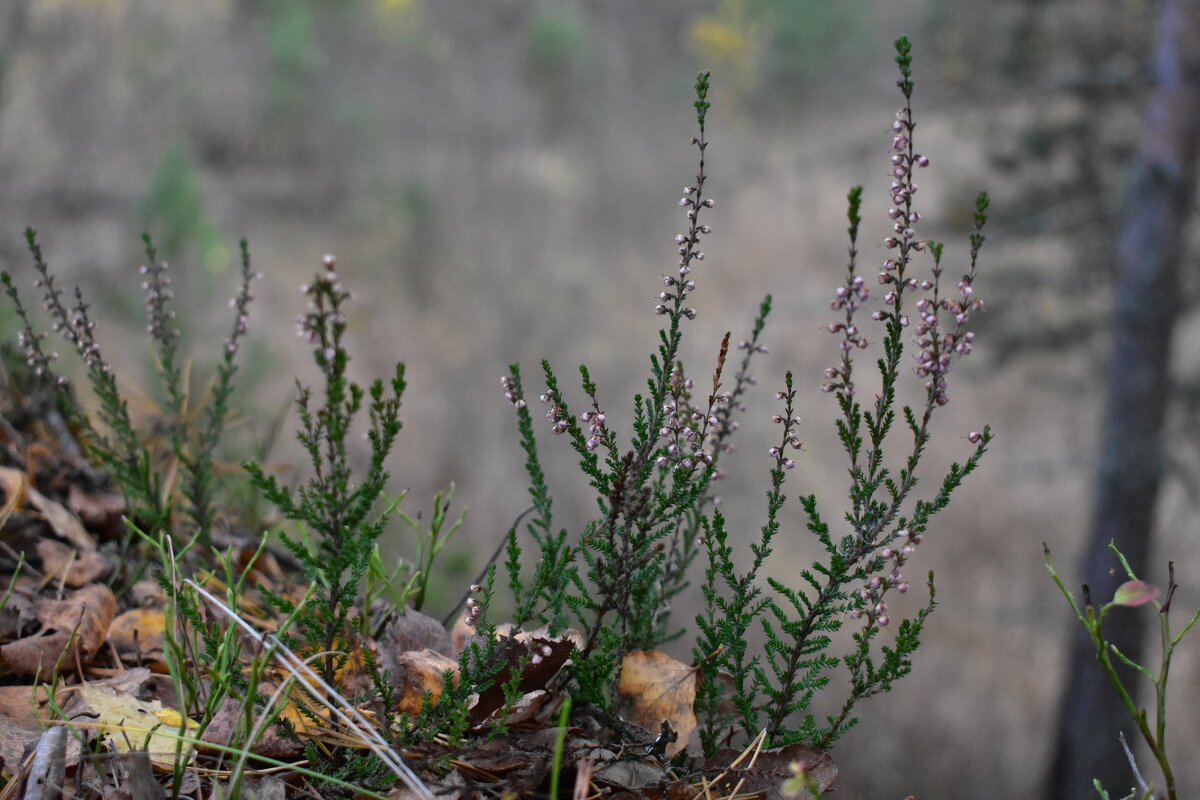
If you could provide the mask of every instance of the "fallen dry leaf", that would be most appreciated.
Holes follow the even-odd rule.
[[[33,605],[34,601],[30,594],[20,589],[19,585],[9,597],[9,602],[0,611],[0,641],[11,641],[18,638],[35,618],[33,612]]]
[[[109,766],[119,777],[120,788],[110,785],[104,787],[103,800],[158,800],[164,795],[163,788],[154,776],[152,762],[148,753],[144,751],[132,751],[114,756]],[[181,785],[177,790],[180,796],[186,796]]]
[[[374,686],[373,679],[367,667],[367,654],[378,664],[378,650],[373,640],[357,641],[347,654],[345,661],[334,674],[334,685],[347,697],[357,697],[372,693]]]
[[[38,725],[27,722],[20,722],[0,716],[0,756],[6,769],[12,772],[21,764],[23,755],[28,745],[33,742],[37,741],[42,734],[42,730]]]
[[[522,694],[545,688],[550,680],[561,668],[575,650],[575,646],[571,641],[534,638],[527,641],[503,637],[497,640],[497,653],[493,656],[499,660],[492,675],[492,685],[478,694],[475,705],[470,709],[469,719],[475,726],[486,720],[505,703],[505,688],[511,681],[513,671],[524,663],[517,690]],[[469,640],[465,647],[472,646]]]
[[[42,564],[42,571],[51,581],[62,579],[71,588],[79,588],[106,576],[113,567],[99,551],[90,549],[78,550],[60,541],[43,538],[37,542],[36,549]]]
[[[187,763],[192,759],[192,745],[179,742],[181,728],[185,727],[190,732],[200,726],[190,719],[185,720],[178,711],[165,707],[157,700],[150,702],[143,701],[130,694],[99,683],[84,683],[77,687],[78,694],[91,714],[79,717],[78,721],[82,726],[98,729],[115,752],[124,753],[139,750],[147,751],[153,765],[160,769],[169,770],[175,767],[177,756],[177,749]]]
[[[94,538],[86,530],[81,521],[64,506],[46,497],[29,485],[26,489],[26,495],[29,502],[45,519],[57,535],[82,550],[93,550],[97,547]]]
[[[96,490],[88,491],[73,483],[69,488],[66,503],[67,508],[79,517],[87,528],[98,533],[101,539],[118,536],[125,530],[123,519],[126,508],[124,497],[118,493]]]
[[[0,719],[19,724],[37,727],[42,722],[51,719],[53,715],[47,712],[46,703],[48,696],[45,686],[29,686],[2,686],[0,690]]]
[[[389,678],[396,691],[395,711],[399,713],[415,714],[420,711],[425,693],[430,692],[432,704],[439,701],[444,685],[444,674],[448,671],[453,672],[453,679],[457,682],[459,666],[457,661],[431,649],[426,649],[394,653],[389,661],[394,667],[388,669]]]
[[[142,580],[137,582],[129,589],[129,605],[146,606],[163,606],[166,601],[166,594],[161,585],[155,580]]]
[[[143,657],[156,657],[161,655],[166,619],[164,610],[160,608],[134,608],[119,614],[112,622],[108,631],[108,641],[113,644],[122,656],[139,654]]]
[[[89,663],[103,645],[116,608],[115,598],[108,587],[100,584],[92,584],[70,594],[63,601],[39,597],[33,604],[34,614],[42,626],[39,632],[0,646],[0,662],[18,674],[49,676],[62,663],[73,669],[76,662]]]
[[[459,773],[470,782],[493,782],[499,779],[504,781],[507,795],[514,797],[532,797],[539,786],[543,784],[550,771],[553,750],[544,746],[533,746],[528,740],[510,733],[462,750],[451,763]]]
[[[245,718],[243,704],[226,696],[201,736],[202,741],[224,746],[244,745],[248,734],[244,726]],[[297,741],[285,738],[279,734],[276,725],[267,725],[257,740],[250,745],[250,752],[267,758],[284,759],[293,757],[303,749],[303,745]],[[274,688],[268,684],[259,687],[260,693],[265,689],[268,695]]]
[[[3,491],[5,496],[4,504],[0,508],[0,528],[8,518],[20,505],[24,498],[24,490],[26,486],[26,480],[25,473],[20,470],[8,467],[0,467],[0,487]]]
[[[594,751],[601,761],[601,766],[596,767],[593,778],[595,782],[611,794],[614,790],[619,798],[624,793],[631,793],[633,797],[642,797],[649,793],[642,791],[658,784],[663,778],[663,770],[660,764],[644,759],[620,760],[616,753],[605,748]]]
[[[513,707],[504,721],[505,726],[510,727],[530,723],[540,719],[544,721],[549,715],[542,713],[549,711],[556,697],[544,689],[538,689],[524,695]]]
[[[656,650],[627,653],[624,659],[617,690],[629,702],[631,709],[627,719],[658,735],[665,720],[678,735],[675,741],[667,743],[665,752],[668,757],[673,757],[685,749],[697,723],[693,708],[697,687],[698,669],[684,664]]]

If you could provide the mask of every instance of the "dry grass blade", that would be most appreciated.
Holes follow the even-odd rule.
[[[265,648],[269,647],[273,656],[283,664],[300,686],[306,687],[313,697],[328,708],[341,722],[360,736],[377,756],[423,800],[434,800],[434,796],[421,780],[361,713],[274,635],[264,636],[244,621],[227,605],[190,579],[185,579],[185,583],[229,617]],[[327,696],[310,688],[315,685],[325,692]],[[328,697],[334,698],[338,703],[331,702]]]
[[[591,777],[593,773],[595,763],[593,757],[589,756],[577,761],[576,770],[576,779],[573,791],[573,800],[587,800],[591,794]]]

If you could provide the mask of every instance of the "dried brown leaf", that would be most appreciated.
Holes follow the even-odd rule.
[[[73,669],[76,660],[85,664],[90,662],[104,642],[116,608],[115,598],[108,587],[100,584],[92,584],[70,594],[63,601],[40,597],[34,601],[34,611],[42,629],[37,633],[0,646],[0,662],[19,674],[49,676],[61,661]]]
[[[202,741],[224,746],[244,745],[248,733],[244,727],[245,716],[242,704],[230,698],[226,698],[219,707],[213,718],[200,737]],[[279,735],[275,725],[267,725],[256,742],[251,743],[250,752],[267,758],[286,759],[293,757],[302,750],[303,745],[297,741],[286,739]],[[274,688],[269,686],[264,687],[268,693]]]
[[[678,735],[674,742],[668,742],[665,753],[672,758],[686,748],[690,737],[697,727],[697,722],[693,709],[697,686],[698,669],[680,662],[659,651],[643,651],[628,653],[624,658],[617,690],[631,704],[628,720],[658,734],[665,720]]]
[[[78,550],[60,541],[44,538],[37,542],[36,549],[45,575],[52,580],[62,579],[70,587],[79,588],[108,575],[113,567],[99,551],[92,549]]]
[[[39,511],[56,534],[82,550],[94,550],[96,546],[95,539],[86,530],[81,521],[64,506],[46,497],[31,486],[25,488],[29,504]]]
[[[400,713],[415,714],[420,711],[425,693],[429,691],[433,704],[439,700],[443,689],[443,675],[448,670],[453,672],[456,682],[458,677],[458,662],[431,649],[399,652],[391,657],[396,669],[388,669],[390,681],[397,691],[394,710]]]
[[[154,776],[150,753],[143,751],[133,751],[116,755],[112,765],[125,774],[121,782],[123,793],[127,795],[129,800],[161,800],[164,794],[163,789]]]
[[[125,499],[121,494],[97,490],[93,491],[84,490],[77,484],[73,484],[69,487],[66,503],[67,508],[79,517],[88,529],[99,532],[104,539],[106,535],[118,535],[124,528],[122,519],[126,511]]]
[[[524,641],[511,638],[502,638],[497,641],[498,662],[494,667],[491,686],[479,693],[476,703],[470,710],[469,717],[472,724],[479,725],[505,704],[505,688],[512,679],[514,670],[521,668],[521,676],[518,682],[518,691],[522,694],[545,688],[552,677],[558,672],[574,651],[575,646],[571,641],[534,638]]]
[[[351,697],[363,696],[372,692],[374,687],[374,679],[367,667],[366,651],[370,653],[375,664],[379,663],[378,651],[374,641],[369,639],[356,643],[350,650],[345,661],[335,674],[334,684],[345,695]]]
[[[40,723],[51,719],[53,715],[47,711],[46,703],[48,694],[44,686],[1,686],[0,691],[0,719],[19,724],[37,727]]]
[[[261,586],[275,591],[285,578],[284,572],[274,555],[270,551],[254,546],[245,545],[237,549],[236,562],[240,574],[245,574],[248,584],[254,586]]]

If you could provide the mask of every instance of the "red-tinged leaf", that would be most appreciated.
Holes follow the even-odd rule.
[[[481,723],[504,705],[504,688],[511,681],[514,671],[523,665],[518,687],[519,692],[523,694],[545,688],[550,679],[558,672],[574,651],[576,645],[565,639],[555,640],[534,638],[526,642],[511,638],[502,638],[497,641],[497,671],[493,673],[491,686],[479,693],[477,701],[470,711],[469,718],[474,726]]]
[[[1141,606],[1156,599],[1161,593],[1159,588],[1140,580],[1131,580],[1124,583],[1117,589],[1112,602],[1116,605],[1131,607]]]

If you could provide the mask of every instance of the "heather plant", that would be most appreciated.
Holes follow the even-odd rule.
[[[300,634],[323,653],[321,675],[331,685],[351,646],[345,638],[350,628],[363,579],[371,563],[377,541],[396,505],[391,503],[378,514],[374,511],[389,478],[384,464],[401,428],[399,410],[406,385],[403,364],[398,364],[388,385],[377,379],[365,390],[346,376],[349,359],[343,340],[348,322],[342,306],[351,297],[338,278],[334,257],[326,256],[325,270],[304,287],[311,309],[297,321],[298,332],[313,346],[313,360],[323,375],[323,393],[317,405],[310,388],[298,383],[296,405],[302,426],[297,435],[310,460],[314,472],[306,484],[293,491],[253,461],[244,465],[253,484],[289,519],[302,524],[309,533],[309,542],[284,533],[281,541],[301,564],[306,581],[317,589],[295,619]],[[365,405],[370,424],[367,434],[371,452],[365,474],[358,478],[354,472],[347,444],[353,421]],[[289,615],[297,611],[297,605],[284,596],[273,595],[274,602]]]
[[[779,744],[800,742],[826,749],[856,721],[851,712],[859,701],[890,690],[896,680],[908,674],[923,625],[934,607],[933,573],[928,577],[929,600],[912,618],[898,621],[891,645],[876,642],[892,621],[888,606],[889,592],[905,593],[909,587],[902,570],[923,538],[932,517],[948,505],[951,494],[976,467],[991,437],[988,429],[965,436],[976,447],[963,464],[952,464],[934,495],[914,500],[918,466],[930,439],[933,413],[949,401],[947,375],[957,360],[971,351],[973,335],[967,328],[972,313],[982,307],[972,294],[988,201],[985,193],[978,196],[967,270],[948,293],[942,281],[942,244],[918,238],[915,173],[930,162],[916,151],[910,42],[903,37],[895,43],[903,103],[892,126],[888,217],[893,231],[882,243],[892,253],[883,263],[877,279],[886,290],[882,307],[869,315],[882,329],[882,355],[876,362],[881,389],[865,406],[858,398],[853,354],[870,346],[860,318],[870,294],[856,264],[863,189],[856,187],[848,195],[848,268],[830,306],[839,315],[827,328],[839,341],[840,363],[827,369],[822,390],[837,398],[837,432],[848,461],[849,505],[842,516],[848,530],[836,537],[812,494],[800,498],[810,532],[816,536],[827,555],[800,572],[801,587],[767,578],[768,595],[757,579],[780,528],[784,481],[794,462],[786,452],[800,447],[792,374],[788,374],[777,397],[785,407],[772,420],[782,428],[779,444],[769,450],[774,463],[767,498],[767,519],[751,549],[753,560],[744,573],[735,568],[724,517],[717,511],[705,523],[709,565],[704,586],[705,614],[696,619],[701,634],[696,651],[712,686],[721,667],[732,676],[736,723],[746,732],[765,728],[769,741]],[[916,364],[913,370],[923,384],[923,404],[898,408],[897,390],[910,323],[906,304],[914,293]],[[840,667],[847,672],[851,689],[838,710],[821,724],[809,710],[814,696],[829,685],[831,672]],[[719,694],[710,687],[700,694],[705,749],[712,750],[728,717],[719,713]],[[897,470],[884,458],[898,411],[911,438]],[[833,636],[847,619],[861,622],[848,655],[832,655]],[[762,655],[749,654],[746,636],[753,626],[760,626],[766,640]],[[927,251],[932,261],[929,278],[916,278],[914,260]]]
[[[1166,592],[1138,578],[1119,549],[1111,542],[1109,546],[1128,579],[1118,587],[1112,599],[1098,607],[1094,603],[1087,583],[1082,586],[1083,602],[1082,608],[1054,569],[1049,548],[1045,546],[1045,562],[1051,577],[1094,645],[1096,659],[1154,758],[1162,774],[1164,791],[1168,800],[1177,798],[1176,782],[1166,747],[1167,721],[1167,693],[1171,661],[1176,647],[1200,618],[1200,610],[1196,611],[1178,632],[1172,633],[1169,617],[1171,603],[1177,588],[1173,561],[1168,564],[1168,579]],[[1105,635],[1103,625],[1109,613],[1120,607],[1134,608],[1151,604],[1157,614],[1160,639],[1158,672],[1134,660],[1133,654],[1122,653]],[[1146,709],[1138,705],[1124,673],[1117,668],[1122,664],[1149,680],[1154,689],[1154,710],[1153,721],[1148,717]],[[1146,800],[1158,796],[1154,786],[1143,777],[1122,733],[1120,737],[1137,785],[1125,798]],[[1095,787],[1102,800],[1108,800],[1108,792],[1096,780]]]
[[[214,455],[229,415],[239,348],[247,329],[253,273],[246,241],[241,242],[241,286],[230,304],[235,318],[223,346],[213,382],[203,403],[193,401],[188,369],[180,361],[170,276],[149,235],[143,236],[147,263],[140,268],[147,320],[146,331],[154,347],[156,372],[168,405],[164,413],[168,450],[146,432],[139,431],[111,366],[103,356],[86,300],[77,286],[70,307],[47,264],[33,229],[24,234],[34,261],[36,287],[41,290],[43,307],[52,320],[52,328],[79,354],[98,405],[96,425],[70,392],[68,378],[54,373],[52,364],[59,354],[45,351],[42,343],[48,335],[37,331],[10,276],[4,272],[0,279],[21,323],[19,337],[25,360],[38,379],[57,387],[72,424],[82,431],[87,453],[109,470],[126,499],[129,519],[141,530],[159,538],[170,532],[180,543],[180,555],[195,542],[210,545],[214,518]],[[126,540],[126,554],[136,542],[132,525]],[[164,469],[163,455],[173,458],[176,466]],[[130,584],[140,570],[134,569],[123,577]],[[178,482],[164,482],[163,477],[179,474]]]
[[[717,454],[725,449],[747,384],[750,355],[767,351],[758,341],[771,305],[769,296],[759,311],[731,392],[723,389],[730,335],[722,340],[709,387],[698,393],[678,357],[685,324],[697,316],[687,299],[697,285],[694,270],[705,257],[699,243],[712,229],[700,217],[715,204],[705,193],[706,114],[710,75],[702,72],[696,83],[699,167],[694,184],[682,192],[688,229],[678,236],[678,274],[666,276],[655,312],[666,318],[644,394],[633,398],[631,445],[621,448],[586,367],[579,368],[586,410],[573,415],[552,366],[543,361],[546,390],[541,396],[553,434],[565,436],[579,456],[580,469],[597,495],[598,516],[585,525],[576,545],[552,522],[551,503],[517,366],[505,379],[506,398],[515,406],[535,512],[526,530],[540,551],[540,563],[528,584],[520,580],[516,532],[510,532],[509,567],[514,592],[522,599],[514,623],[547,622],[554,631],[574,619],[584,637],[575,672],[580,698],[610,707],[624,656],[672,639],[663,610],[682,587],[687,566],[701,548],[707,560],[694,654],[705,678],[697,699],[704,749],[711,754],[729,723],[735,722],[747,736],[765,727],[768,743],[830,746],[855,720],[851,713],[859,701],[890,690],[908,672],[925,620],[934,607],[932,574],[928,579],[929,601],[911,618],[893,622],[887,601],[910,587],[902,571],[956,487],[975,469],[991,438],[988,429],[965,436],[975,448],[963,464],[953,464],[932,496],[914,497],[919,465],[930,438],[933,414],[949,400],[947,376],[955,362],[972,350],[971,315],[982,306],[972,293],[988,200],[978,196],[967,267],[952,290],[943,283],[943,245],[918,237],[915,174],[930,162],[915,149],[910,43],[903,37],[895,43],[903,103],[892,126],[888,217],[893,231],[882,243],[891,253],[877,275],[886,295],[869,319],[882,328],[882,354],[876,363],[881,388],[872,402],[863,403],[856,392],[855,352],[869,347],[862,319],[869,293],[856,261],[863,189],[849,193],[849,262],[831,305],[839,317],[827,327],[839,339],[840,362],[826,371],[823,389],[837,399],[837,431],[847,458],[850,482],[845,534],[836,535],[811,495],[800,498],[811,531],[827,556],[801,572],[800,587],[759,576],[782,524],[785,476],[796,464],[789,452],[801,448],[792,374],[776,397],[783,402],[780,442],[768,453],[772,459],[766,518],[747,570],[738,571],[725,516],[709,502]],[[838,667],[847,671],[851,690],[837,712],[820,724],[808,709]],[[922,403],[899,407],[896,386],[909,365],[904,357],[910,337],[918,348],[913,370],[923,386]],[[885,455],[899,417],[911,439],[896,467]],[[848,619],[860,624],[847,655],[831,654],[832,638]],[[721,713],[722,671],[731,676],[736,714]],[[766,638],[763,652],[751,654],[748,635],[758,629]],[[917,277],[915,260],[926,254],[932,262],[927,278]],[[897,631],[889,646],[879,639],[889,625]]]
[[[62,390],[61,397],[96,460],[110,470],[128,502],[128,541],[153,560],[171,610],[163,654],[185,718],[196,717],[201,733],[229,698],[241,708],[239,777],[250,746],[281,711],[259,688],[273,656],[320,702],[299,710],[316,727],[366,706],[375,714],[366,756],[306,741],[305,757],[337,785],[384,789],[390,775],[412,775],[388,744],[446,747],[432,767],[440,770],[472,732],[494,739],[511,731],[509,717],[529,691],[529,671],[553,659],[552,677],[539,683],[624,734],[618,685],[630,654],[657,649],[690,633],[670,607],[688,587],[697,558],[704,566],[692,645],[699,682],[694,705],[705,755],[737,736],[760,747],[800,743],[827,750],[854,722],[858,702],[890,690],[908,671],[935,598],[931,572],[927,601],[908,619],[888,607],[910,584],[904,573],[935,516],[983,456],[991,437],[987,428],[963,436],[974,449],[925,495],[916,490],[936,411],[949,401],[948,374],[974,344],[969,324],[981,305],[973,289],[989,201],[979,194],[967,258],[952,289],[944,273],[942,244],[919,237],[915,175],[930,162],[916,150],[910,44],[903,37],[895,43],[903,103],[891,128],[887,258],[877,273],[885,295],[874,308],[857,256],[864,190],[849,192],[849,260],[831,302],[838,360],[824,372],[848,475],[847,503],[834,524],[811,494],[798,498],[807,526],[824,551],[794,585],[764,576],[764,566],[786,527],[787,480],[802,446],[794,375],[783,376],[763,521],[756,537],[744,536],[720,510],[713,491],[753,387],[773,298],[765,296],[744,340],[723,334],[712,365],[696,380],[681,360],[683,337],[698,315],[690,299],[698,287],[712,208],[706,169],[709,72],[695,80],[697,172],[679,200],[685,218],[672,273],[663,277],[655,312],[664,321],[649,359],[645,391],[632,398],[628,443],[616,435],[613,406],[581,365],[582,410],[577,411],[549,361],[542,361],[543,403],[552,435],[566,438],[596,499],[596,514],[576,529],[557,520],[519,365],[502,378],[506,400],[514,407],[532,504],[524,530],[537,558],[530,568],[515,524],[464,600],[463,623],[475,633],[460,648],[457,669],[443,672],[440,699],[427,691],[415,712],[397,713],[393,684],[370,650],[389,621],[421,609],[428,599],[434,561],[463,520],[450,515],[452,491],[437,494],[429,522],[398,509],[404,495],[389,499],[387,461],[400,432],[405,366],[363,388],[349,378],[347,291],[330,256],[304,291],[310,306],[297,322],[320,376],[318,389],[297,382],[298,439],[309,461],[309,476],[292,486],[254,460],[243,463],[250,484],[292,524],[276,534],[300,569],[304,590],[258,587],[281,621],[275,635],[261,635],[237,615],[249,572],[212,548],[216,517],[215,456],[227,418],[251,294],[249,249],[242,243],[242,284],[232,303],[235,319],[209,390],[197,401],[178,345],[168,270],[147,236],[145,278],[147,328],[163,390],[166,449],[138,429],[99,345],[81,291],[68,309],[31,231],[27,234],[45,306],[56,328],[79,352],[98,404],[98,425],[72,399],[7,273],[2,281],[19,318],[25,358],[36,375]],[[393,519],[412,530],[419,545],[412,559],[388,566],[378,542]],[[873,400],[861,399],[857,354],[870,348],[869,330],[882,337],[870,380],[879,382]],[[822,722],[811,708],[841,669],[849,689]],[[515,604],[506,626],[492,616],[499,572]],[[349,666],[365,675],[370,688],[343,699],[335,687]],[[224,601],[180,572],[206,566]],[[351,436],[365,414],[367,455],[356,459]],[[247,661],[234,622],[265,647]],[[915,405],[898,400],[910,369],[919,383]],[[556,740],[554,782],[562,767],[565,731]],[[281,723],[284,737],[298,737],[292,723]],[[748,539],[748,561],[733,545]],[[664,722],[658,745],[674,734]]]
[[[506,397],[516,408],[535,514],[526,528],[540,551],[539,566],[526,586],[519,575],[519,549],[514,531],[510,533],[508,566],[512,588],[521,600],[513,621],[518,626],[534,620],[549,624],[552,633],[565,627],[571,617],[581,626],[583,641],[575,666],[581,699],[609,707],[622,656],[636,650],[648,650],[673,637],[664,610],[684,585],[686,568],[697,552],[697,536],[710,482],[716,474],[716,450],[736,425],[727,409],[734,396],[722,389],[730,335],[723,337],[708,393],[697,395],[679,360],[684,325],[698,315],[687,299],[698,285],[692,274],[705,255],[699,244],[712,230],[701,218],[715,203],[705,192],[706,120],[710,74],[701,72],[695,84],[698,133],[691,141],[700,158],[694,184],[685,188],[679,205],[686,209],[686,231],[676,236],[679,259],[675,275],[665,276],[655,313],[666,318],[656,353],[652,354],[646,394],[634,397],[632,415],[634,434],[628,450],[620,447],[586,366],[579,367],[587,410],[573,415],[552,366],[542,361],[546,390],[541,396],[553,434],[566,436],[580,457],[579,466],[596,492],[599,517],[586,524],[577,544],[569,544],[567,529],[555,531],[550,495],[539,459],[531,416],[525,399],[520,368],[514,364],[504,382]],[[733,390],[739,396],[751,379],[746,371],[751,354],[766,349],[756,343],[771,304],[768,297],[762,308]]]

